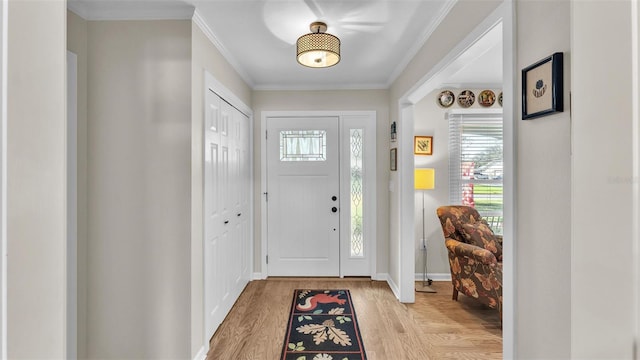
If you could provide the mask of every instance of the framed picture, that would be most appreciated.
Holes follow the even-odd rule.
[[[390,170],[393,171],[397,171],[397,148],[392,148],[390,151]]]
[[[414,154],[419,155],[432,155],[433,151],[433,136],[414,136]]]
[[[397,138],[397,132],[396,123],[394,120],[391,125],[390,136],[390,140],[393,142],[395,142]]]
[[[563,111],[563,52],[557,52],[550,56],[535,63],[527,67],[522,70],[522,120],[531,119]]]

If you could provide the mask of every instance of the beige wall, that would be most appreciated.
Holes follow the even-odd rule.
[[[637,226],[639,219],[632,216],[633,185],[637,186],[638,178],[633,178],[632,103],[639,103],[632,93],[631,52],[632,30],[631,1],[603,2],[577,2],[572,2],[571,17],[571,58],[573,125],[572,249],[571,284],[571,356],[575,359],[631,359],[635,316],[638,310],[633,294],[639,285],[633,274],[633,262],[638,260],[637,248],[633,248],[633,224]],[[595,27],[593,19],[599,19]],[[557,239],[564,244],[566,239]]]
[[[416,168],[435,168],[436,182],[435,189],[424,192],[425,206],[425,232],[428,245],[428,273],[450,276],[447,250],[444,244],[444,238],[440,223],[436,214],[436,210],[439,206],[450,204],[449,183],[449,124],[445,117],[448,112],[455,109],[461,109],[457,102],[447,109],[437,105],[437,96],[443,89],[436,89],[414,105],[414,131],[415,135],[433,136],[433,155],[429,156],[421,155],[414,155],[414,163]],[[415,218],[415,240],[416,258],[415,267],[416,272],[421,274],[424,270],[423,254],[420,250],[422,242],[422,191],[416,191],[414,212]],[[483,107],[476,101],[469,109],[502,109],[497,100],[492,107]],[[469,88],[477,97],[483,89]],[[462,89],[446,88],[457,96]],[[502,89],[492,89],[497,96]]]
[[[395,120],[399,118],[399,112],[398,101],[460,42],[502,2],[497,0],[485,1],[459,0],[446,17],[407,66],[390,88],[390,117]],[[400,229],[398,225],[400,221],[399,208],[400,196],[400,188],[398,172],[391,172],[390,178],[393,190],[390,194],[390,209],[391,213],[389,259],[389,273],[392,280],[395,284],[400,284]],[[398,123],[398,131],[401,131],[402,123]],[[401,147],[400,141],[393,146]]]
[[[260,183],[261,163],[260,151],[261,117],[262,111],[320,111],[339,110],[364,111],[371,110],[376,111],[377,121],[377,213],[377,274],[383,274],[388,272],[388,264],[389,204],[388,200],[389,162],[389,132],[390,126],[388,105],[389,101],[387,90],[339,90],[335,91],[253,91],[254,129],[254,192],[255,214],[254,271],[261,272],[261,218],[260,205],[262,200]]]
[[[65,1],[9,1],[8,6],[8,18],[7,59],[8,63],[7,92],[7,252],[7,343],[8,358],[60,359],[65,357],[66,275],[65,271],[66,235],[65,227],[66,219],[66,134],[66,16]]]
[[[191,316],[191,357],[195,356],[202,346],[205,345],[204,324],[203,286],[204,282],[203,273],[203,188],[203,149],[204,107],[204,76],[205,70],[211,74],[230,91],[248,106],[251,106],[251,90],[195,23],[191,23],[191,56],[192,60],[191,73],[191,165],[191,228]],[[206,334],[206,341],[214,334]]]
[[[570,73],[569,1],[518,1],[516,5],[517,19],[517,69],[521,69],[556,52],[565,52],[564,81],[565,112],[531,120],[522,121],[520,115],[516,119],[516,179],[517,183],[516,204],[517,210],[516,259],[516,346],[518,358],[533,359],[568,358],[570,350],[571,316],[570,292],[571,284],[570,269],[571,249],[571,174],[570,149],[571,145],[569,95],[572,87]],[[521,110],[521,83],[518,75],[516,110]]]
[[[88,206],[87,189],[87,97],[87,22],[71,11],[67,11],[67,49],[77,55],[77,191],[77,307],[78,320],[77,327],[77,342],[78,346],[77,355],[80,359],[86,358],[87,354],[87,276],[88,272],[87,261],[87,247],[88,243],[87,230],[88,221],[87,210]]]
[[[88,357],[94,358],[189,358],[190,328],[190,215],[191,21],[178,21],[92,21],[88,23],[88,216],[88,230],[89,242],[87,252],[88,276]]]

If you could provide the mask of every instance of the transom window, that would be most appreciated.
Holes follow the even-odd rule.
[[[285,131],[280,131],[280,161],[326,161],[326,131],[322,130],[287,130]]]

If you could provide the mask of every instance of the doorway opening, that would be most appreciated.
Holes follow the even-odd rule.
[[[514,355],[515,303],[514,292],[515,220],[514,216],[515,202],[515,168],[514,164],[515,154],[514,138],[515,70],[514,48],[515,28],[513,16],[513,4],[505,1],[405,94],[399,99],[400,119],[400,128],[406,130],[399,133],[400,162],[410,165],[400,169],[400,211],[402,221],[400,225],[400,252],[403,259],[410,259],[400,264],[400,300],[404,302],[415,302],[414,284],[416,271],[415,219],[413,178],[414,164],[413,141],[415,121],[414,108],[421,100],[444,85],[451,85],[447,80],[447,68],[462,59],[467,50],[476,44],[491,39],[483,37],[498,28],[498,36],[502,44],[502,80],[503,104],[502,109],[504,122],[503,133],[504,140],[503,207],[504,260],[503,267],[503,356],[511,359]]]

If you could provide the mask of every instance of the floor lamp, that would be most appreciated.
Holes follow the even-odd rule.
[[[431,168],[419,168],[415,170],[415,174],[414,181],[416,190],[422,190],[422,236],[423,246],[422,244],[424,266],[423,277],[423,284],[416,287],[416,291],[420,292],[435,293],[436,291],[431,288],[432,280],[427,277],[427,244],[425,230],[425,190],[430,190],[435,188],[435,170]]]

